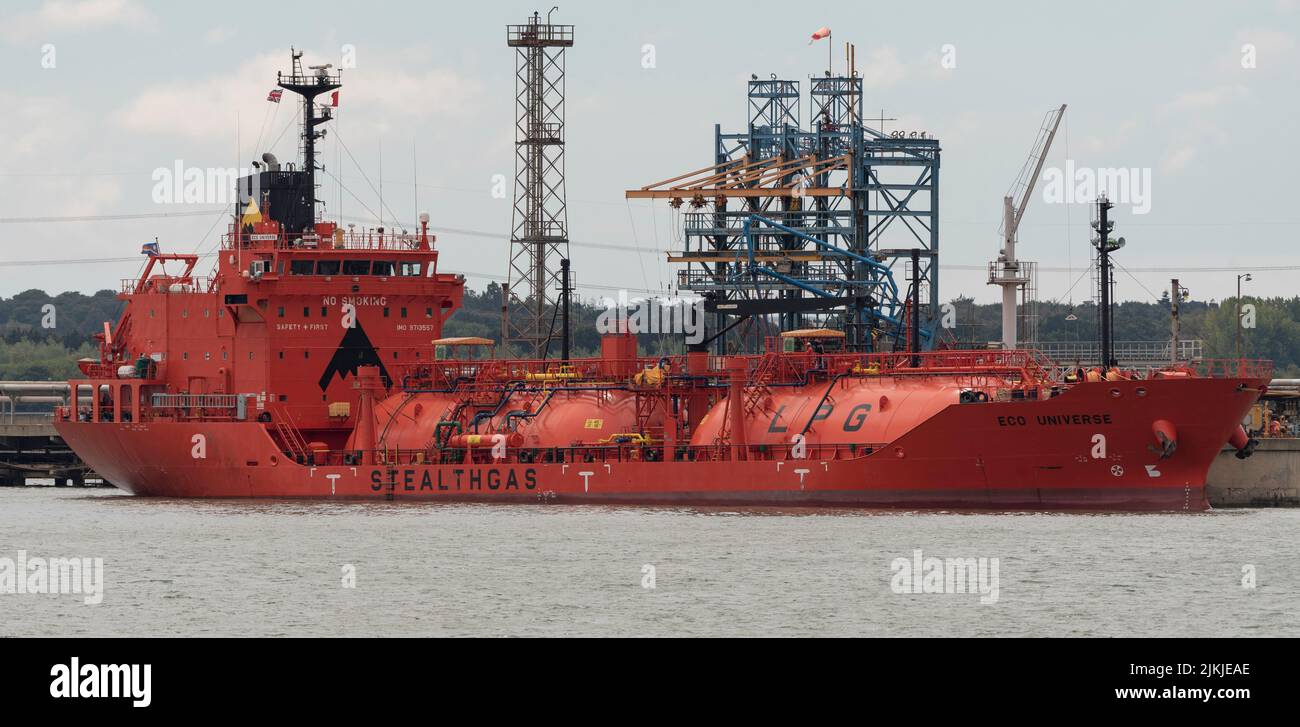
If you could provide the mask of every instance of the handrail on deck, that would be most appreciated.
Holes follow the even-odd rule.
[[[376,466],[473,464],[490,465],[585,464],[679,461],[694,462],[745,461],[774,461],[797,462],[844,461],[869,457],[889,446],[883,443],[820,444],[806,446],[806,457],[791,457],[791,444],[769,445],[700,445],[678,444],[670,446],[661,441],[650,443],[580,444],[560,447],[511,447],[503,459],[491,457],[491,445],[473,448],[430,447],[422,449],[385,448],[369,450],[314,450],[300,458],[290,451],[283,452],[291,458],[313,466],[354,466],[368,460]]]

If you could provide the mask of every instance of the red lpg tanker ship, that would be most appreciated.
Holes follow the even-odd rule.
[[[442,338],[444,325],[462,304],[464,277],[438,271],[438,254],[423,214],[418,235],[347,231],[316,218],[314,142],[330,113],[314,109],[313,98],[339,88],[339,77],[320,67],[303,73],[296,53],[293,70],[278,85],[304,98],[304,158],[299,169],[283,168],[268,154],[257,172],[240,180],[240,202],[210,278],[196,275],[197,254],[151,254],[140,277],[123,283],[124,312],[114,328],[105,323],[99,360],[80,361],[83,376],[70,382],[77,404],[59,411],[55,428],[82,459],[109,482],[135,495],[182,497],[363,498],[528,502],[879,506],[888,507],[1206,509],[1205,482],[1210,463],[1229,441],[1245,456],[1253,447],[1239,423],[1270,380],[1270,364],[1246,361],[1208,362],[1076,376],[1028,350],[849,352],[837,330],[796,330],[769,339],[762,354],[724,356],[697,349],[668,357],[639,357],[635,335],[605,334],[597,356],[556,361],[464,356],[492,341]]]

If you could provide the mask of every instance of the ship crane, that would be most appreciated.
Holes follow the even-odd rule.
[[[1027,311],[1034,295],[1034,263],[1017,260],[1015,248],[1018,236],[1018,229],[1066,108],[1064,104],[1046,115],[1034,145],[1018,177],[1004,199],[1002,231],[1002,247],[996,261],[990,263],[988,284],[1002,286],[1002,348],[1013,349],[1017,347],[1018,333],[1017,296],[1021,297]],[[1025,338],[1031,342],[1035,338],[1031,316],[1026,316],[1029,323]]]

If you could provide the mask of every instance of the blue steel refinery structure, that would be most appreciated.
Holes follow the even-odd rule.
[[[842,329],[849,350],[882,351],[932,347],[938,314],[939,196],[940,144],[923,130],[884,131],[863,123],[863,80],[854,70],[840,76],[828,71],[808,79],[808,123],[801,121],[801,81],[751,77],[747,92],[748,124],[742,132],[727,132],[715,124],[714,158],[709,166],[625,193],[629,199],[667,199],[680,218],[681,248],[669,252],[669,262],[685,265],[678,272],[678,288],[704,295],[713,326],[708,336],[717,353],[739,350],[744,332],[769,333],[775,323],[784,331],[815,326]],[[846,48],[846,66],[853,69],[852,46]]]

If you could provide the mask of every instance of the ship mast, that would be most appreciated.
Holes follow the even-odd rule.
[[[332,64],[308,66],[309,73],[304,73],[301,59],[304,52],[291,49],[292,63],[291,75],[287,77],[277,71],[277,85],[281,88],[301,96],[303,112],[301,132],[302,150],[302,169],[306,173],[305,184],[312,210],[313,221],[315,221],[316,187],[315,175],[316,167],[315,141],[326,136],[325,130],[317,130],[318,126],[333,118],[330,106],[320,106],[320,115],[316,115],[314,99],[319,95],[333,91],[341,87],[340,75],[336,72],[331,75]]]
[[[1103,192],[1097,200],[1095,206],[1096,217],[1091,224],[1096,233],[1092,242],[1097,251],[1097,265],[1099,276],[1099,315],[1100,365],[1104,371],[1118,364],[1113,353],[1113,275],[1111,268],[1110,254],[1124,247],[1126,240],[1122,237],[1113,240],[1110,235],[1114,228],[1114,221],[1110,220],[1109,214],[1114,205]]]

